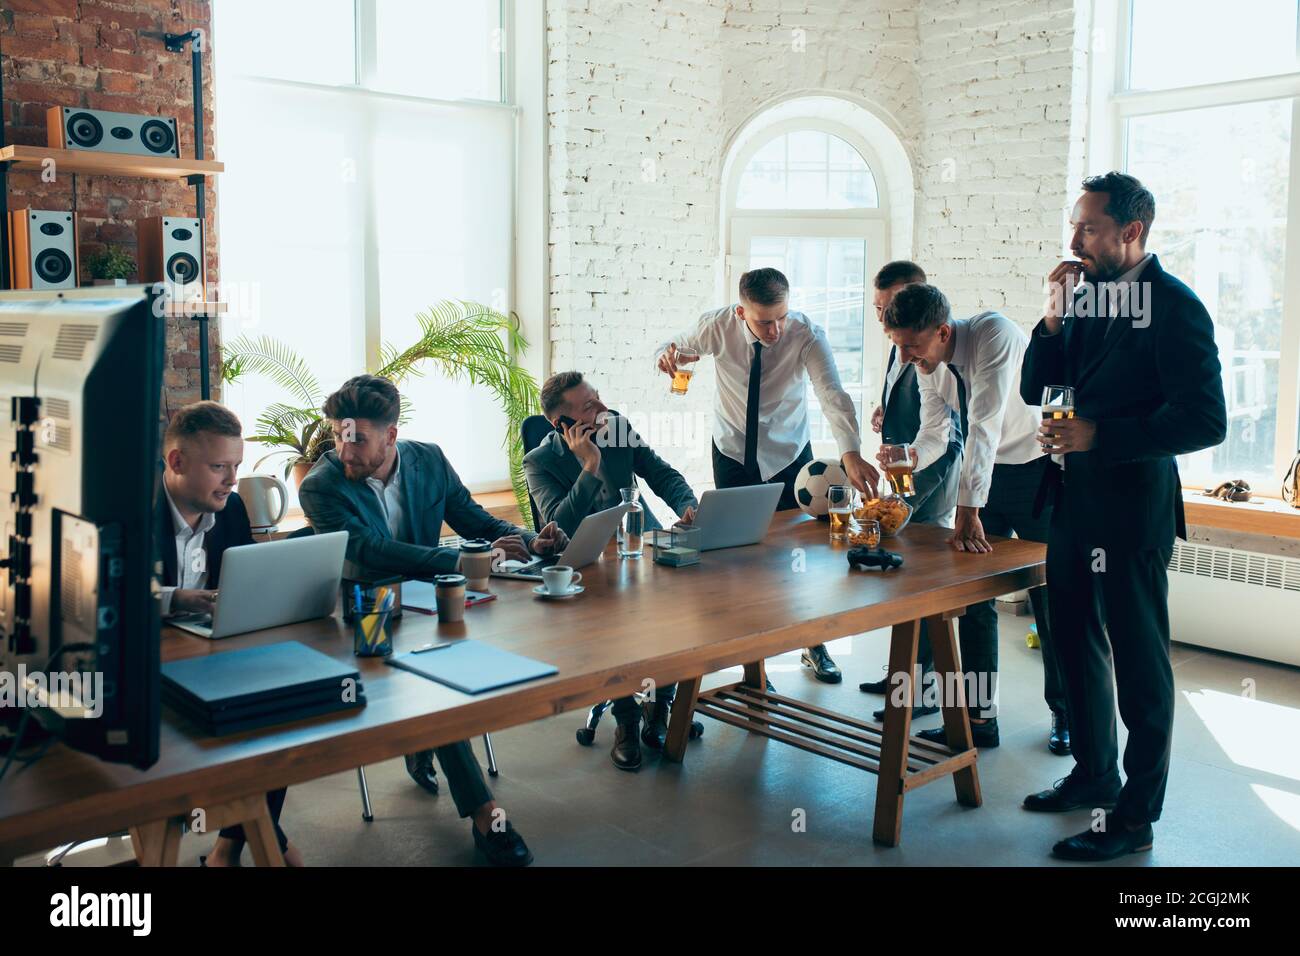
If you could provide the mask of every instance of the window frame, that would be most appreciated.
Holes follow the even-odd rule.
[[[889,348],[877,325],[873,325],[872,279],[880,267],[891,258],[888,186],[881,173],[883,165],[867,141],[852,128],[834,121],[813,117],[796,117],[768,126],[736,154],[725,189],[726,230],[725,286],[733,300],[740,275],[749,268],[749,239],[758,234],[810,238],[860,238],[865,242],[863,334],[863,393],[860,432],[865,432],[873,407],[870,402],[883,382],[884,360]],[[736,208],[740,184],[751,159],[772,141],[796,131],[818,131],[834,136],[849,144],[862,157],[875,183],[878,206],[869,208],[827,209]],[[834,440],[813,440],[814,456],[840,458]],[[815,394],[809,397],[810,412],[819,407]]]
[[[1138,117],[1291,98],[1292,118],[1286,237],[1282,293],[1283,299],[1276,423],[1273,456],[1274,483],[1254,494],[1278,499],[1283,475],[1295,455],[1300,439],[1300,71],[1149,91],[1128,89],[1128,74],[1131,57],[1133,0],[1094,0],[1093,67],[1089,93],[1092,103],[1088,127],[1087,168],[1095,173],[1109,169],[1125,170],[1128,162],[1128,120]],[[1182,474],[1184,487],[1199,489],[1231,475]],[[1296,45],[1300,50],[1300,25]]]

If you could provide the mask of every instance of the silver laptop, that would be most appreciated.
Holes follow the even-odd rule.
[[[620,504],[611,508],[591,514],[584,518],[564,551],[558,558],[554,556],[538,557],[526,563],[515,560],[502,561],[499,568],[494,568],[491,575],[499,577],[542,582],[541,570],[555,564],[579,569],[597,560],[615,533],[623,515],[630,507],[625,504]]]
[[[216,639],[331,615],[337,604],[348,533],[341,531],[230,548],[224,552],[215,610],[212,616],[192,615],[171,618],[164,622],[203,637]]]
[[[701,550],[711,550],[759,543],[766,534],[783,490],[783,485],[774,483],[743,487],[709,490],[702,494],[693,525],[702,531]]]

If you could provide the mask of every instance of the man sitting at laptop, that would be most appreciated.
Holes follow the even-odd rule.
[[[235,491],[236,473],[243,459],[242,425],[234,414],[216,402],[204,401],[181,408],[173,416],[165,432],[162,492],[158,499],[155,533],[163,568],[160,590],[161,613],[165,617],[190,613],[213,614],[223,555],[227,548],[254,544],[245,507]],[[239,825],[223,829],[205,863],[209,866],[237,865],[245,840],[243,829]],[[282,787],[267,794],[268,805],[281,851],[290,867],[304,865],[298,849],[290,845],[278,822],[287,791]]]
[[[621,504],[620,489],[636,487],[638,476],[688,524],[693,522],[698,501],[686,480],[646,444],[623,417],[611,413],[579,371],[552,374],[540,390],[543,413],[557,429],[523,458],[529,489],[542,520],[554,522],[571,535],[584,517]],[[611,707],[618,726],[610,756],[617,768],[634,772],[642,765],[638,736],[641,710],[632,696],[616,699]],[[668,713],[676,691],[675,684],[657,690],[653,712],[640,738],[655,751],[661,749],[667,735]],[[646,531],[661,526],[642,502]]]
[[[367,570],[423,579],[458,570],[459,549],[438,546],[444,520],[462,537],[488,539],[509,558],[526,560],[535,555],[558,553],[568,544],[567,537],[552,521],[536,535],[492,516],[473,500],[438,445],[397,439],[400,395],[390,380],[363,374],[348,380],[324,402],[323,411],[333,431],[335,447],[318,461],[301,485],[299,500],[316,533],[348,531],[347,559]],[[493,826],[494,814],[503,819],[468,743],[463,741],[436,749],[460,816],[472,816],[474,842],[495,865],[528,865],[533,856],[509,822]],[[432,750],[407,757],[407,769],[418,782],[432,770]]]

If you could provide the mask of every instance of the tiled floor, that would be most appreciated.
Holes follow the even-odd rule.
[[[542,865],[863,865],[1036,865],[1048,863],[1051,843],[1088,825],[1088,814],[1038,815],[1020,810],[1021,798],[1065,775],[1072,763],[1046,751],[1047,711],[1041,699],[1041,654],[1027,648],[1023,637],[1031,618],[1001,615],[1001,748],[981,752],[979,766],[985,806],[975,810],[958,806],[948,781],[932,783],[907,797],[901,847],[880,849],[870,840],[876,777],[706,719],[706,737],[690,744],[684,765],[662,764],[651,754],[638,774],[618,772],[608,759],[613,730],[608,716],[591,748],[577,746],[573,734],[585,715],[572,713],[493,735],[501,774],[491,785]],[[1295,865],[1300,850],[1300,670],[1188,647],[1174,646],[1177,705],[1173,770],[1154,852],[1128,857],[1124,865]],[[397,760],[367,767],[376,820],[362,822],[355,774],[337,775],[290,789],[284,813],[284,826],[311,865],[463,865],[480,863],[471,843],[468,822],[457,819],[450,795],[429,796],[414,786]],[[769,673],[778,690],[839,711],[867,715],[882,699],[858,693],[857,682],[880,677],[886,659],[887,631],[837,641],[830,647],[846,678],[838,687],[819,684],[799,666],[797,652],[769,661]],[[211,840],[186,837],[182,862],[192,862]],[[735,679],[739,672],[712,676],[713,684]],[[802,833],[791,826],[797,814],[807,823]],[[938,716],[917,723],[918,728],[939,725]]]

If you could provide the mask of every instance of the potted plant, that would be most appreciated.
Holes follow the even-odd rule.
[[[386,342],[380,347],[380,365],[371,371],[400,385],[407,377],[423,375],[427,362],[448,379],[486,386],[494,392],[509,422],[503,444],[508,456],[512,485],[522,519],[527,526],[532,524],[524,471],[521,427],[524,419],[540,410],[539,386],[531,374],[517,364],[516,356],[527,347],[516,316],[503,314],[478,303],[444,299],[416,316],[422,331],[419,339],[401,351]],[[249,372],[265,375],[289,392],[290,401],[269,406],[259,417],[251,440],[275,448],[254,467],[275,456],[286,456],[285,478],[292,473],[298,485],[317,459],[332,446],[332,434],[320,411],[325,395],[306,362],[288,346],[270,336],[241,337],[223,346],[221,381],[232,384]],[[409,418],[409,409],[404,396],[401,422]]]
[[[136,264],[132,256],[116,246],[106,246],[101,250],[92,253],[86,260],[86,268],[95,286],[104,285],[122,286],[126,284],[126,280],[135,272]]]

